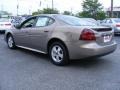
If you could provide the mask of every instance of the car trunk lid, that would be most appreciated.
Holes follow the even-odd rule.
[[[95,31],[96,38],[96,42],[101,45],[103,45],[110,44],[113,40],[114,33],[113,32],[112,28],[106,27],[92,27],[91,29]]]

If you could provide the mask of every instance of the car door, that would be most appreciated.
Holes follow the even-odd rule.
[[[21,24],[20,29],[16,30],[15,33],[15,39],[16,45],[27,47],[30,47],[31,42],[30,39],[30,34],[29,36],[30,31],[33,27],[36,21],[36,17],[32,17],[34,18],[31,18],[27,20]]]
[[[35,25],[34,28],[33,27],[29,34],[31,38],[31,44],[33,48],[41,51],[46,51],[47,47],[46,49],[47,44],[47,40],[49,35],[54,28],[53,22],[54,24],[54,19],[51,18],[46,16],[39,16]]]

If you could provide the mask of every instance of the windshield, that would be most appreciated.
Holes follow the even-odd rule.
[[[2,19],[1,17],[0,22],[9,22],[9,19],[3,18]]]
[[[118,18],[114,19],[113,19],[116,23],[120,23],[120,19]]]
[[[97,24],[83,18],[79,18],[77,17],[64,15],[61,15],[57,17],[59,18],[59,19],[65,22],[70,25],[77,26],[93,26],[97,25]]]

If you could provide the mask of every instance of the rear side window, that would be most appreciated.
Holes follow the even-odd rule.
[[[98,24],[91,22],[90,21],[83,18],[73,17],[75,16],[62,15],[60,15],[56,17],[58,18],[58,19],[63,21],[68,24],[74,26],[94,26]]]
[[[37,21],[35,26],[38,27],[42,27],[50,25],[54,23],[54,20],[48,17],[39,17]]]

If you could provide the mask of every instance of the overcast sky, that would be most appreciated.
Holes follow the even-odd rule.
[[[51,7],[51,1],[53,0],[22,0],[18,0],[19,4],[19,14],[28,14],[34,11],[35,11],[40,8],[40,9],[48,7]],[[71,11],[71,9],[73,13],[76,13],[78,11],[82,11],[82,7],[81,5],[83,1],[84,0],[54,0],[54,8],[56,8],[61,12],[66,11],[64,10]],[[9,12],[14,14],[12,15],[16,15],[17,9],[16,10],[17,4],[17,0],[0,0],[0,10],[8,11]],[[104,7],[105,8],[111,7],[110,6],[110,1],[112,0],[99,0],[99,1]],[[120,1],[118,0],[114,0],[114,6],[120,6]],[[41,1],[41,7],[40,5],[40,1]]]

